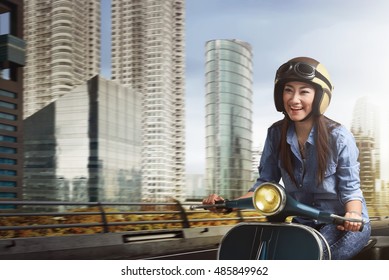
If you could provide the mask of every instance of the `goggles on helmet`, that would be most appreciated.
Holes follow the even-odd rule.
[[[317,71],[315,67],[309,64],[302,62],[287,62],[280,66],[276,74],[276,80],[287,78],[292,74],[293,75],[294,74],[299,77],[305,79],[309,80],[313,80],[316,77],[320,79],[327,84],[330,89],[332,89],[332,86],[329,80],[323,75],[319,72]]]

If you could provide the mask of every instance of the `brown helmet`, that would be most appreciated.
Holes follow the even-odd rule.
[[[281,112],[285,112],[282,95],[286,83],[292,81],[298,81],[307,83],[313,85],[315,88],[315,95],[313,103],[313,109],[312,113],[315,115],[322,115],[328,107],[331,99],[333,88],[328,72],[322,64],[314,59],[307,57],[297,57],[290,60],[279,67],[276,73],[275,79],[274,98],[276,109]]]

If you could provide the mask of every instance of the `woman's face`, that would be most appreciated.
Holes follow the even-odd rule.
[[[283,102],[285,110],[289,117],[293,121],[300,121],[304,119],[307,115],[311,113],[312,109],[312,106],[315,94],[315,90],[313,86],[309,84],[302,82],[294,81],[286,83],[283,92]]]

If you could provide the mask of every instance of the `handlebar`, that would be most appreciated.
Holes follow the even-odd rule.
[[[325,223],[330,223],[338,225],[343,225],[345,221],[362,223],[359,230],[362,231],[364,226],[365,221],[363,219],[347,218],[333,214],[321,211],[311,206],[302,203],[298,201],[285,192],[285,190],[281,185],[270,182],[259,185],[251,197],[241,198],[242,199],[216,201],[215,204],[209,205],[208,204],[202,205],[194,205],[189,208],[192,210],[199,208],[208,209],[222,209],[226,210],[225,213],[229,213],[234,209],[249,209],[256,210],[264,216],[276,216],[285,218],[289,216],[295,216],[306,217]]]
[[[233,211],[233,208],[228,206],[227,203],[228,205],[229,200],[224,200],[222,201],[216,201],[215,204],[208,204],[196,205],[192,205],[190,206],[190,210],[201,209],[207,210],[214,209],[224,209],[225,211],[225,213],[229,213]]]
[[[360,232],[363,231],[364,225],[366,223],[365,220],[361,219],[353,218],[348,218],[334,214],[330,214],[325,212],[319,212],[319,214],[314,218],[316,218],[320,221],[337,225],[343,225],[346,221],[350,222],[354,222],[361,223],[361,225],[359,229]],[[227,211],[224,211],[228,213],[234,210],[231,206],[237,203],[233,200],[229,201],[230,200],[225,200],[223,201],[218,201],[214,203],[216,204],[193,205],[190,206],[190,210],[202,209],[206,210],[213,209],[223,209]],[[249,208],[251,207],[239,207],[242,208]],[[308,216],[310,215],[305,215]]]

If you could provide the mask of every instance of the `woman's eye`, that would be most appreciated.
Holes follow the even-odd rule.
[[[306,95],[311,93],[312,92],[308,90],[305,90],[301,91],[302,96],[303,95]]]
[[[286,88],[285,87],[284,92],[288,93],[292,92],[292,89],[288,88]]]

